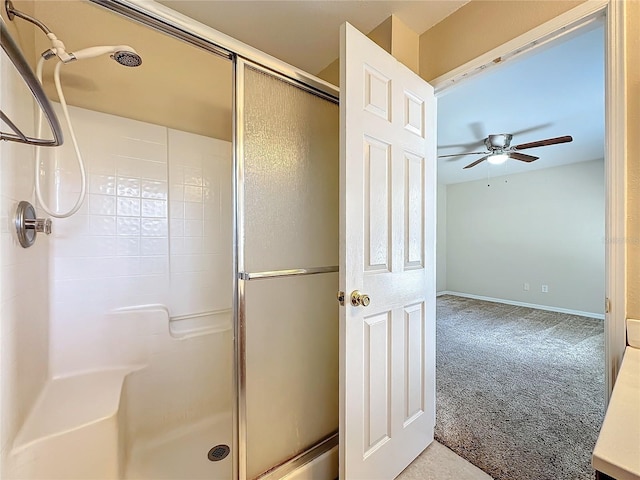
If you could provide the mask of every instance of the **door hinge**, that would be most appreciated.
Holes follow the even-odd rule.
[[[611,307],[611,302],[609,298],[605,298],[605,313],[610,313]]]

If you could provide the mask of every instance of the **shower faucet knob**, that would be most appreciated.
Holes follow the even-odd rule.
[[[35,242],[37,233],[43,233],[47,235],[51,234],[52,230],[52,221],[48,218],[37,218],[35,208],[29,202],[21,201],[18,205],[14,220],[18,240],[21,246],[25,248],[32,246]]]
[[[52,223],[51,219],[47,218],[38,218],[34,219],[25,219],[25,228],[35,230],[36,233],[45,233],[46,235],[50,235],[52,231]]]

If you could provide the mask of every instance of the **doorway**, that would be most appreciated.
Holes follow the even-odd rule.
[[[602,229],[603,233],[599,237],[599,246],[601,250],[601,258],[605,256],[605,248],[607,262],[606,269],[603,258],[600,263],[601,267],[601,285],[600,290],[596,294],[602,299],[603,295],[602,292],[606,290],[608,297],[616,289],[611,287],[618,282],[614,273],[616,269],[621,265],[615,261],[616,255],[620,254],[615,246],[611,246],[609,242],[605,242],[604,238],[611,238],[613,232],[622,227],[619,223],[619,212],[611,206],[622,200],[616,196],[615,190],[611,187],[613,182],[622,180],[613,174],[616,170],[622,160],[615,157],[609,149],[603,156],[607,159],[604,162],[604,168],[601,167],[599,177],[603,185],[605,185],[605,177],[604,173],[606,170],[606,194],[600,197],[601,211],[606,213],[606,233],[603,225]],[[480,81],[484,77],[490,77],[493,75],[499,75],[501,69],[508,68],[504,65],[498,65],[493,68],[487,63],[482,64],[482,59],[480,59],[460,68],[447,78],[436,79],[435,83],[437,91],[441,92],[439,106],[440,110],[446,101],[448,95],[455,96],[457,90],[462,90],[467,83],[472,83],[474,80],[466,80],[456,87],[455,86],[449,90],[445,85],[455,85],[455,81],[451,79],[463,80],[466,75],[472,76],[479,71],[484,70],[484,67],[478,68],[481,64],[487,67],[484,74],[477,77]],[[608,387],[607,392],[610,391],[611,382],[611,378],[615,373],[616,366],[618,361],[618,353],[624,345],[624,339],[616,335],[624,321],[619,311],[615,316],[611,314],[615,312],[608,311],[606,323],[605,333],[607,340],[607,349],[606,358],[607,366],[606,371]],[[503,176],[499,173],[484,168],[482,175],[480,175],[485,191],[489,189],[496,190],[499,188],[506,188],[505,183],[516,177],[515,172],[511,172],[514,176]],[[617,118],[611,114],[615,109],[616,102],[611,90],[611,85],[613,82],[611,75],[610,65],[605,65],[604,59],[600,60],[600,69],[604,64],[608,74],[608,81],[609,87],[606,94],[607,100],[607,106],[606,110],[608,118],[607,135],[611,135],[614,125],[612,122]],[[573,22],[571,36],[583,35],[585,31],[595,28],[593,23],[587,24],[594,21],[593,15],[588,18],[583,18],[580,22],[578,17],[571,20],[566,20],[569,25]],[[616,57],[612,54],[611,37],[615,29],[614,25],[616,20],[615,9],[609,8],[608,22],[605,43],[610,56],[609,63]],[[533,285],[525,279],[518,281],[511,280],[509,283],[521,297],[511,303],[519,304],[534,303],[521,300],[523,292],[533,290]],[[474,296],[488,299],[494,298],[500,295],[489,293],[492,286],[492,280],[494,279],[490,273],[485,270],[484,272],[487,279],[479,288],[485,288],[486,290]],[[468,122],[463,126],[459,124],[460,130],[467,128],[474,133],[478,133],[476,139],[484,137],[479,132],[481,125],[473,122],[474,118],[470,118]],[[459,157],[454,159],[459,170],[463,167],[483,155],[477,155],[477,157]],[[605,312],[601,300],[595,304],[599,312],[578,309],[577,313],[594,313],[604,319]],[[522,40],[522,46],[525,47],[535,36],[535,32],[531,32],[516,40]],[[485,61],[490,55],[493,58],[499,58],[502,54],[504,59],[509,57],[509,52],[498,52],[494,51],[484,57]],[[545,288],[546,282],[540,281],[537,285],[537,293],[547,293],[550,291],[548,285],[546,286],[547,292],[544,292]],[[495,105],[498,110],[501,104],[501,99],[508,103],[509,96],[503,98],[494,95]],[[447,282],[440,281],[439,286],[440,291],[447,290]],[[544,149],[539,150],[541,157],[546,155],[548,149],[555,148],[550,146]],[[517,108],[510,112],[510,118],[518,118]],[[501,239],[511,234],[512,232],[503,230]],[[552,47],[548,44],[539,50],[546,52]],[[542,122],[531,126],[535,128],[544,128]],[[439,200],[443,199],[447,199],[446,194],[439,193]],[[581,21],[583,26],[579,31],[575,31],[576,27]],[[468,235],[473,235],[477,233],[470,227]],[[602,108],[601,120],[604,121],[604,116],[605,108]],[[460,152],[465,147],[471,147],[466,145],[460,145]],[[439,243],[444,242],[443,238],[439,234]],[[624,99],[617,98],[618,106]],[[527,52],[525,56],[535,55],[535,53]],[[508,210],[509,207],[502,202],[503,208]],[[483,134],[496,133],[506,133],[490,131]],[[453,151],[448,151],[438,153],[453,153]],[[495,283],[499,282],[500,274],[497,274],[498,279]],[[601,98],[604,87],[600,91]],[[473,209],[474,205],[470,205],[469,209]],[[604,154],[604,145],[601,148]],[[442,275],[439,268],[440,279]],[[457,288],[462,288],[459,283]],[[604,201],[606,196],[606,207]],[[453,207],[448,204],[449,209]],[[607,23],[601,20],[600,23]],[[515,40],[511,45],[516,44]],[[537,130],[533,135],[538,134]],[[542,135],[542,137],[547,138],[547,136]],[[468,150],[473,150],[473,148],[468,148]],[[479,148],[476,152],[484,148]],[[602,165],[603,160],[599,160]],[[548,42],[549,37],[545,38]],[[482,194],[487,195],[486,191]],[[480,193],[481,189],[476,191]],[[450,252],[451,256],[455,254]],[[591,118],[587,116],[583,118]],[[504,170],[500,173],[504,174]],[[560,34],[555,33],[556,36]],[[604,225],[604,218],[602,222]]]

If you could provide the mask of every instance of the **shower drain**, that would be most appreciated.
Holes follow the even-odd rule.
[[[210,461],[218,461],[222,460],[227,457],[230,451],[230,447],[227,445],[221,444],[217,445],[210,449],[207,456]]]

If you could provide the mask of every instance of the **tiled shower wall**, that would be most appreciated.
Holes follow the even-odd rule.
[[[170,303],[172,315],[180,316],[231,308],[232,295],[231,246],[232,237],[231,172],[231,147],[229,143],[170,129],[168,150],[170,187],[169,219],[170,247]]]
[[[51,244],[51,358],[53,375],[60,375],[123,364],[131,360],[123,350],[125,344],[131,347],[133,326],[116,324],[109,313],[116,309],[160,304],[167,307],[171,317],[197,315],[209,312],[230,309],[232,304],[231,145],[227,142],[102,113],[71,107],[71,116],[88,174],[87,197],[81,210],[71,218],[54,220]],[[52,201],[61,210],[67,210],[80,189],[71,141],[53,152],[51,182],[59,183],[58,194]],[[139,349],[149,348],[142,343]]]
[[[2,141],[0,145],[0,407],[0,464],[2,468],[0,477],[6,478],[6,458],[13,440],[46,380],[48,372],[49,338],[48,300],[49,296],[48,249],[48,238],[39,238],[30,249],[23,249],[18,243],[13,225],[13,219],[18,202],[22,200],[33,202],[34,155],[32,146]],[[32,97],[7,57],[0,53],[0,107],[27,135],[33,135],[33,102]],[[7,132],[7,126],[0,122],[0,128]]]

